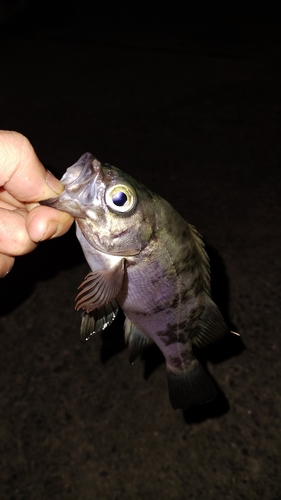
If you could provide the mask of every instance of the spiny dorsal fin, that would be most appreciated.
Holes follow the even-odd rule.
[[[205,249],[205,245],[201,235],[193,225],[188,224],[189,229],[191,233],[191,235],[198,258],[197,261],[198,267],[200,268],[205,292],[210,296],[211,291],[210,282],[210,267],[209,258]]]

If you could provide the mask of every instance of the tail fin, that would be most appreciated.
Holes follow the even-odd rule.
[[[194,360],[190,366],[190,369],[185,371],[175,373],[167,367],[167,375],[169,394],[171,404],[174,409],[187,409],[193,406],[204,404],[214,399],[217,393],[214,385],[211,379],[198,360]]]

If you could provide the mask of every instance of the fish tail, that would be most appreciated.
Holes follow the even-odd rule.
[[[212,400],[216,397],[217,392],[213,382],[198,360],[194,359],[191,364],[189,370],[174,372],[167,366],[167,377],[170,401],[173,408],[176,409],[187,409],[193,406],[204,404]]]

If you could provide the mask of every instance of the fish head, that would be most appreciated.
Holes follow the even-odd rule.
[[[58,197],[44,200],[40,203],[68,213],[72,215],[88,243],[97,250],[105,253],[128,256],[137,254],[148,245],[156,230],[156,220],[153,194],[144,186],[119,169],[107,164],[102,164],[90,153],[85,153],[76,163],[67,169],[61,180],[65,190]]]

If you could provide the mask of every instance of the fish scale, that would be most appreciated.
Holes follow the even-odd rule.
[[[76,301],[76,308],[82,310],[81,336],[84,340],[107,327],[115,319],[119,306],[125,314],[125,339],[128,345],[131,363],[152,341],[158,346],[165,357],[170,401],[173,407],[185,409],[194,405],[206,403],[216,397],[216,390],[212,380],[193,353],[193,346],[203,347],[225,336],[229,331],[216,304],[212,301],[210,293],[210,270],[209,261],[200,235],[194,227],[186,222],[168,202],[119,169],[107,164],[103,165],[90,153],[86,153],[73,166],[69,167],[61,180],[64,186],[64,192],[56,198],[45,200],[40,203],[69,213],[74,216],[77,228],[77,236],[91,270],[80,286]]]

